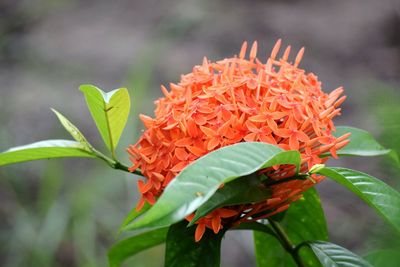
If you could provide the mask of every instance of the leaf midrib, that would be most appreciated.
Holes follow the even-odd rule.
[[[112,135],[113,135],[111,131],[109,118],[108,113],[113,109],[108,110],[108,103],[105,102],[105,101],[102,103],[105,103],[105,113],[107,129],[109,133],[110,148],[112,155],[112,156],[115,160],[115,152],[113,143],[113,139]],[[113,96],[112,96],[109,103],[111,103]]]

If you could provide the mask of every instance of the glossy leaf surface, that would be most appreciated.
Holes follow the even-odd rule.
[[[161,228],[157,229],[124,239],[118,242],[109,250],[108,255],[109,263],[110,267],[120,267],[124,260],[144,250],[165,242],[168,230],[168,228]]]
[[[286,233],[293,244],[297,245],[305,241],[316,240],[328,240],[328,233],[327,226],[323,210],[321,206],[320,199],[317,192],[314,188],[311,188],[306,191],[301,199],[291,204],[291,205],[279,223]],[[284,266],[295,266],[290,254],[286,253],[280,244],[277,246],[277,241],[270,237],[266,237],[265,234],[256,233],[254,234],[255,244],[255,249],[257,261],[259,267],[269,266],[273,267]],[[320,265],[313,252],[307,247],[301,247],[299,252],[303,262],[308,266],[320,266]],[[288,257],[291,259],[283,259]]]
[[[86,150],[86,147],[79,142],[67,140],[45,140],[27,145],[15,147],[4,152],[0,153],[0,166],[5,165],[29,161],[44,159],[58,158],[69,157],[96,157],[91,152]]]
[[[280,223],[288,233],[291,240],[296,244],[309,240],[328,240],[328,232],[326,219],[321,204],[320,198],[315,188],[311,188],[303,193],[303,197],[297,201],[291,204],[284,217]]]
[[[259,175],[255,174],[250,174],[252,175],[245,176],[228,183],[222,188],[216,191],[214,195],[206,202],[201,206],[197,210],[193,219],[190,224],[191,225],[199,219],[215,209],[221,207],[226,206],[235,205],[258,202],[267,199],[271,196],[271,190],[260,181]]]
[[[357,171],[349,169],[336,167],[329,168],[328,166],[318,171],[318,173],[329,177],[335,181],[349,189],[369,205],[376,210],[378,214],[391,224],[400,232],[400,193],[395,190],[380,180],[367,174]]]
[[[194,237],[196,226],[187,227],[187,222],[183,221],[182,222],[172,225],[169,230],[166,243],[165,267],[180,267],[184,266],[199,267],[205,266],[210,267],[220,267],[220,251],[222,238],[225,232],[221,230],[218,234],[214,234],[211,230],[207,230],[199,242],[195,242]]]
[[[312,249],[320,261],[323,267],[373,267],[369,263],[355,254],[348,250],[335,244],[327,242],[319,241],[314,242],[309,242],[308,244]]]
[[[254,241],[256,260],[257,267],[297,267],[297,265],[290,254],[287,252],[285,250],[280,243],[276,238],[272,236],[258,231],[254,231],[253,238],[254,236]]]
[[[144,213],[149,209],[150,209],[151,205],[149,203],[145,203],[143,207],[138,211],[135,206],[128,214],[125,218],[121,225],[119,229],[119,231],[122,231],[125,226],[126,226],[138,217],[142,215]]]
[[[109,150],[113,153],[118,143],[128,118],[130,107],[130,97],[127,89],[125,88],[116,89],[110,92],[106,93],[100,89],[92,85],[81,85],[80,89],[84,94],[88,107],[104,142],[107,146]]]
[[[172,180],[154,206],[138,220],[125,227],[125,230],[149,227],[158,227],[170,225],[181,220],[193,212],[210,198],[223,183],[227,183],[239,177],[251,174],[260,169],[272,166],[278,164],[293,164],[298,166],[300,161],[300,155],[298,151],[285,151],[275,146],[263,143],[255,142],[247,142],[245,143],[239,143],[216,150],[196,160],[189,165],[173,180]]]
[[[368,132],[364,130],[352,127],[346,126],[336,126],[336,131],[332,134],[336,137],[339,137],[347,133],[351,133],[350,138],[349,136],[350,143],[343,148],[337,151],[337,156],[377,156],[389,154],[395,161],[400,162],[397,155],[394,151],[385,148],[377,142],[373,136]],[[322,156],[329,156],[329,154],[325,154]]]

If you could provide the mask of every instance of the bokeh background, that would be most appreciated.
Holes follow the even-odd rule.
[[[56,108],[74,122],[94,145],[104,148],[78,87],[82,83],[93,83],[107,91],[114,88],[127,87],[133,100],[133,106],[128,125],[120,142],[119,157],[124,163],[130,164],[124,148],[135,142],[142,125],[136,120],[139,113],[152,114],[153,100],[160,96],[159,85],[178,81],[181,73],[190,72],[193,65],[201,63],[203,56],[215,60],[237,54],[244,40],[259,42],[259,56],[267,55],[278,38],[298,49],[307,47],[302,67],[317,74],[328,92],[341,85],[345,87],[348,99],[343,106],[343,115],[335,122],[369,130],[385,145],[400,151],[400,2],[388,0],[344,0],[328,1],[306,0],[235,1],[155,0],[140,1],[72,0],[0,0],[0,150],[40,140],[54,138],[69,138],[49,108]],[[0,265],[6,267],[29,266],[107,266],[106,251],[115,240],[118,227],[124,216],[136,204],[136,177],[120,172],[109,170],[102,162],[83,159],[70,159],[27,163],[0,168]],[[326,181],[318,186],[328,220],[331,240],[362,255],[371,250],[399,247],[400,238],[357,197],[330,181]],[[223,243],[222,266],[255,266],[251,233],[228,233]],[[400,190],[400,170],[386,158],[372,159],[354,159],[343,161],[331,161],[330,164],[355,168],[383,178],[389,184]],[[125,266],[163,266],[163,245],[133,257]]]

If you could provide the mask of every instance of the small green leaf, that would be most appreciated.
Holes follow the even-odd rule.
[[[222,238],[224,234],[224,231],[220,231],[217,235],[207,229],[202,238],[199,242],[195,242],[194,237],[196,226],[187,227],[187,222],[183,221],[171,226],[168,232],[166,244],[165,267],[177,267],[188,266],[199,267],[203,266],[212,267],[220,267],[220,251]]]
[[[60,113],[54,109],[51,109],[56,115],[63,126],[71,135],[74,139],[82,144],[85,148],[85,150],[90,151],[94,150],[93,149],[93,148],[80,131],[80,130],[65,117]]]
[[[89,109],[99,131],[104,141],[108,148],[114,156],[114,151],[118,144],[121,135],[127,121],[130,109],[130,97],[127,89],[125,88],[116,89],[108,93],[103,92],[102,90],[92,85],[81,85],[80,89],[84,94]]]
[[[65,140],[47,140],[34,143],[27,145],[15,147],[1,153],[0,154],[0,166],[22,162],[44,159],[58,158],[67,157],[94,157],[96,156],[89,151],[85,149],[88,149],[80,143],[75,141]]]
[[[319,241],[309,242],[307,243],[312,249],[319,260],[324,267],[367,267],[372,267],[368,262],[346,249],[335,244],[327,242]]]
[[[366,260],[375,267],[395,267],[399,265],[400,261],[400,248],[396,248],[398,249],[389,249],[381,250],[370,252],[362,258]]]
[[[263,184],[260,180],[259,175],[255,174],[250,174],[250,175],[242,177],[227,184],[222,188],[216,191],[215,194],[196,211],[195,216],[189,225],[193,225],[199,219],[214,210],[220,207],[243,204],[259,202],[269,198],[271,195],[271,189]]]
[[[368,132],[364,130],[352,127],[346,126],[336,126],[336,131],[332,134],[336,137],[339,137],[347,133],[351,133],[350,138],[349,136],[350,143],[343,148],[337,151],[338,156],[374,156],[385,155],[391,153],[391,149],[386,149],[376,141],[372,135]],[[329,154],[324,154],[324,156],[329,156]]]
[[[158,227],[170,225],[181,220],[193,212],[210,198],[214,194],[221,184],[229,182],[239,177],[250,174],[260,169],[272,166],[278,164],[292,164],[298,167],[300,162],[300,155],[298,151],[284,151],[278,147],[264,143],[254,142],[244,142],[221,148],[210,153],[196,160],[186,167],[167,187],[164,192],[153,207],[138,220],[126,226],[124,230],[136,229],[147,227]]]
[[[168,228],[161,228],[147,232],[138,235],[124,239],[118,242],[112,246],[108,253],[109,265],[111,267],[120,267],[124,260],[142,251],[162,243],[165,242],[168,230]]]
[[[328,233],[327,226],[323,210],[321,206],[320,199],[317,192],[314,188],[311,188],[303,193],[303,197],[299,200],[291,204],[291,205],[279,223],[286,233],[293,244],[298,245],[304,241],[315,240],[328,240]],[[274,238],[265,236],[265,234],[259,233],[254,233],[255,247],[255,251],[258,265],[256,266],[261,267],[296,266],[292,259],[284,259],[288,257],[291,258],[291,255],[285,252],[281,246],[276,246],[277,242]],[[320,265],[313,252],[307,247],[301,247],[299,251],[301,259],[308,267]]]
[[[332,178],[333,180],[346,187],[362,199],[370,206],[376,210],[378,214],[388,221],[391,224],[400,232],[400,193],[395,190],[380,180],[367,174],[357,171],[349,169],[336,167],[332,167],[330,168],[326,167],[317,172],[320,174]]]

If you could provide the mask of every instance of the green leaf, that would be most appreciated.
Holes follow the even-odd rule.
[[[376,210],[378,214],[395,227],[396,230],[400,232],[400,193],[395,190],[380,180],[367,174],[357,171],[349,169],[336,167],[329,168],[328,166],[316,172],[329,177],[340,184],[346,187],[362,199],[370,206]]]
[[[293,203],[287,211],[281,223],[281,224],[286,231],[291,241],[296,245],[298,245],[304,241],[315,240],[321,240],[328,241],[328,233],[327,224],[319,196],[315,188],[311,188],[303,193],[303,197],[299,200]],[[307,247],[301,247],[299,250],[299,254],[302,260],[308,267],[315,266],[320,266],[320,265],[313,252]]]
[[[319,241],[311,242],[307,243],[312,249],[324,267],[372,267],[368,262],[346,249],[335,244],[327,242]]]
[[[214,195],[206,202],[201,206],[197,210],[193,219],[189,225],[193,225],[199,219],[215,209],[220,207],[243,204],[259,202],[269,198],[271,195],[271,189],[263,184],[260,180],[259,175],[255,174],[251,174],[240,178],[231,182],[227,184],[222,188],[216,191]]]
[[[369,253],[363,257],[366,260],[375,267],[395,267],[399,265],[400,261],[400,248],[396,248],[398,249],[389,249],[374,251]]]
[[[150,204],[146,202],[140,211],[137,211],[135,206],[132,210],[131,210],[125,218],[119,229],[119,232],[121,232],[125,226],[132,222],[135,219],[144,213],[148,210],[149,210],[151,206]]]
[[[165,267],[180,267],[184,266],[199,267],[205,266],[210,267],[220,267],[220,250],[222,238],[225,232],[221,230],[218,234],[214,234],[211,230],[206,230],[202,238],[199,242],[195,242],[194,237],[196,226],[187,227],[187,222],[183,221],[171,226],[168,232],[166,244]]]
[[[96,157],[91,152],[86,150],[87,148],[80,143],[75,141],[65,140],[48,140],[44,141],[37,142],[27,145],[15,147],[1,153],[0,154],[0,166],[22,162],[44,159],[58,158],[67,157]]]
[[[161,228],[130,237],[125,239],[118,242],[112,246],[108,253],[109,265],[111,267],[118,267],[122,264],[124,260],[144,250],[165,242],[166,236],[167,236],[168,228]]]
[[[110,92],[106,93],[100,89],[92,85],[81,85],[80,89],[84,94],[89,109],[103,140],[113,155],[118,143],[123,130],[127,121],[130,109],[130,97],[127,89],[125,88],[116,89]]]
[[[346,126],[337,126],[336,131],[332,134],[336,137],[339,137],[347,133],[351,133],[351,136],[349,137],[350,143],[343,148],[337,151],[338,156],[377,156],[392,153],[390,149],[386,149],[376,141],[372,135],[368,132],[364,130],[352,127]],[[328,156],[330,154],[324,154],[324,156]]]
[[[221,184],[229,182],[239,177],[250,174],[260,169],[272,166],[278,164],[295,164],[298,168],[300,161],[300,155],[298,151],[284,151],[278,147],[264,143],[254,142],[244,142],[221,148],[210,153],[196,160],[186,167],[166,188],[164,192],[153,207],[138,220],[126,226],[124,230],[136,229],[147,227],[160,227],[170,225],[181,220],[193,212],[210,198],[214,194]]]
[[[254,242],[255,249],[256,261],[258,267],[268,266],[273,267],[279,266],[284,267],[296,267],[296,265],[291,257],[291,255],[284,250],[277,238],[278,238],[275,232],[271,229],[270,225],[266,225],[258,222],[249,222],[245,223],[241,223],[230,230],[253,230]]]
[[[314,240],[328,240],[328,232],[324,214],[317,191],[313,188],[311,188],[303,193],[303,197],[299,200],[293,203],[280,221],[280,225],[285,231],[290,240],[294,245],[298,245],[305,241]],[[265,234],[259,233],[254,233],[255,249],[258,266],[261,267],[296,266],[288,253],[282,248],[280,244],[277,247],[277,242],[274,238],[265,236]],[[320,265],[313,252],[307,247],[300,247],[299,253],[302,260],[307,266],[320,266]],[[289,259],[284,259],[288,257]]]
[[[90,151],[94,150],[93,149],[93,148],[80,131],[80,130],[65,117],[60,113],[54,109],[51,109],[56,115],[61,123],[64,127],[71,135],[74,139],[82,144],[85,148],[85,150]]]
[[[327,224],[319,196],[315,188],[311,188],[303,193],[303,197],[297,201],[291,204],[290,208],[287,211],[281,223],[287,232],[290,238],[296,245],[302,242],[310,240],[328,240],[328,233]]]
[[[297,267],[297,265],[290,254],[287,252],[285,250],[280,243],[277,238],[276,238],[271,235],[263,233],[258,231],[254,231],[253,235],[254,239],[254,247],[256,258],[256,263],[257,267]]]

